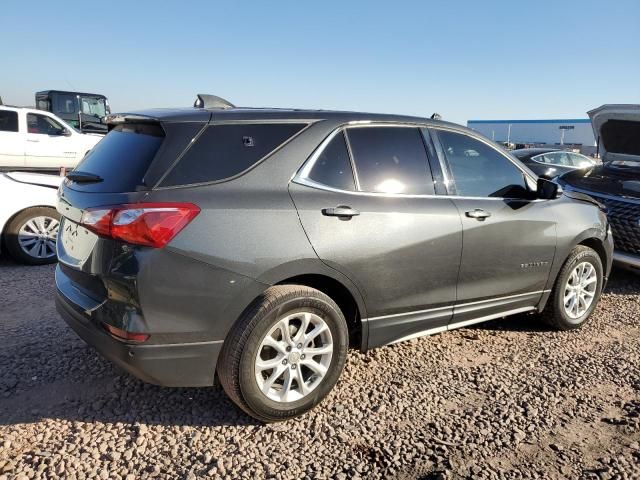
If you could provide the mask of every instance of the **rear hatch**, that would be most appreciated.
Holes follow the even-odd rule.
[[[603,162],[617,161],[617,166],[624,167],[624,162],[628,161],[630,166],[636,166],[640,161],[640,105],[607,104],[588,112],[591,119],[595,137],[598,141]]]
[[[120,208],[124,205],[134,206],[145,200],[152,188],[201,129],[205,123],[201,121],[187,122],[162,122],[154,117],[132,116],[119,116],[116,122],[111,124],[109,132],[65,179],[59,190],[58,210],[62,216],[58,245],[58,254],[61,270],[71,279],[78,283],[77,287],[97,301],[104,300],[106,293],[103,283],[96,276],[113,274],[115,263],[121,262],[123,270],[123,276],[127,277],[126,268],[131,269],[133,265],[126,265],[127,254],[133,249],[124,242],[106,235],[96,235],[100,228],[101,215],[115,207]],[[128,275],[136,274],[129,269]],[[88,226],[93,221],[94,225]]]

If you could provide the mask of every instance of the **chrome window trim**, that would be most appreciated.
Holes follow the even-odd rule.
[[[511,200],[523,200],[518,198],[500,197],[481,197],[454,195],[385,193],[378,192],[352,191],[335,188],[312,180],[309,175],[319,157],[330,142],[338,133],[350,128],[385,127],[424,128],[431,130],[445,130],[471,137],[485,144],[507,159],[517,168],[535,185],[536,179],[532,177],[530,172],[525,170],[506,154],[502,152],[480,137],[458,129],[444,126],[435,126],[430,124],[406,122],[406,123],[393,122],[363,121],[350,122],[335,128],[318,146],[293,176],[291,181],[297,184],[331,192],[354,195],[393,198],[442,198],[472,200],[494,200],[498,201]],[[534,202],[545,201],[542,199],[528,200]],[[344,136],[349,149],[348,135]],[[354,170],[354,180],[356,175],[354,165],[351,165]]]

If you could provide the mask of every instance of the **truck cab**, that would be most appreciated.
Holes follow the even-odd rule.
[[[83,134],[55,115],[49,112],[29,108],[0,105],[0,169],[47,171],[57,172],[61,168],[74,168],[85,155],[104,136],[95,134]]]
[[[111,112],[107,97],[100,94],[52,90],[37,92],[35,96],[36,108],[54,113],[78,130],[85,133],[94,133],[107,134],[107,126],[103,119],[107,115]]]

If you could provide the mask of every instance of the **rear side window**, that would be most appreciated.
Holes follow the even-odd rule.
[[[321,184],[338,189],[350,191],[355,191],[355,184],[349,155],[343,132],[339,132],[324,149],[316,160],[312,169],[308,176],[309,179]]]
[[[4,110],[0,110],[0,131],[5,132],[18,132],[18,117],[17,112],[13,111]]]
[[[418,128],[408,127],[366,127],[348,129],[347,134],[354,159],[360,190],[368,192],[403,194],[434,194],[434,188],[426,151],[422,136]]]
[[[307,124],[276,123],[270,124],[226,124],[214,125],[207,127],[197,140],[168,174],[161,183],[162,187],[213,182],[230,178],[243,172],[251,167],[303,129]]]
[[[127,192],[134,191],[143,184],[144,175],[155,156],[164,138],[164,133],[160,125],[148,124],[123,124],[115,127],[89,152],[76,168],[76,170],[97,175],[104,179],[100,182],[81,184],[74,184],[71,188],[95,192]]]

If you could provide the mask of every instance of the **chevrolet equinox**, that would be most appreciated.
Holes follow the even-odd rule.
[[[58,311],[80,337],[122,368],[145,381],[166,386],[212,386],[216,374],[229,397],[249,415],[266,422],[288,419],[308,411],[325,397],[340,377],[349,346],[365,350],[522,312],[538,312],[542,320],[563,331],[583,326],[594,310],[611,267],[613,242],[605,214],[594,199],[537,177],[518,160],[473,131],[451,123],[407,116],[326,111],[238,108],[215,96],[200,95],[194,108],[152,110],[108,116],[109,133],[65,179],[59,190],[58,211],[62,216],[57,247],[59,259],[56,275]]]

